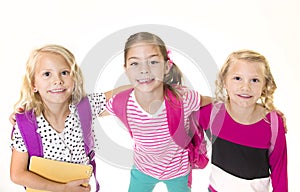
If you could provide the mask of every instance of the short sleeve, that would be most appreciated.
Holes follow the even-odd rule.
[[[92,114],[97,116],[103,112],[105,109],[106,111],[106,98],[104,93],[91,93],[93,94],[89,94],[88,96],[92,111]]]
[[[201,103],[200,99],[200,95],[197,91],[189,89],[185,89],[183,97],[183,102],[185,110],[190,114],[192,111],[196,111],[200,109],[200,103]]]
[[[20,152],[27,152],[27,149],[23,139],[20,131],[18,127],[17,122],[16,124],[13,131],[12,135],[11,144],[11,148],[15,149]]]

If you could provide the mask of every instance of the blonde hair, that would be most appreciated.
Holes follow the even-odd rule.
[[[166,63],[168,61],[172,63],[171,66],[169,73],[164,76],[164,81],[163,79],[164,85],[164,91],[166,91],[166,89],[170,89],[177,97],[178,95],[172,85],[182,85],[183,78],[183,74],[182,73],[176,64],[172,61],[170,59],[168,56],[168,51],[164,42],[161,38],[154,34],[147,32],[139,32],[137,33],[132,35],[128,38],[126,44],[125,42],[124,54],[124,58],[125,62],[124,67],[126,67],[127,56],[129,49],[135,45],[135,44],[144,43],[150,44],[157,45]]]
[[[37,49],[33,50],[30,55],[27,61],[26,66],[26,72],[23,78],[23,82],[21,88],[20,95],[19,99],[14,106],[16,112],[20,107],[27,111],[33,109],[37,116],[41,114],[44,111],[45,107],[42,101],[42,99],[39,93],[34,93],[33,89],[35,78],[35,67],[39,64],[41,56],[46,53],[54,54],[63,57],[66,62],[69,66],[71,70],[70,74],[74,82],[74,89],[72,95],[70,99],[70,103],[72,102],[76,104],[85,96],[85,92],[83,86],[83,77],[82,72],[76,62],[73,54],[67,49],[59,45],[49,44]]]
[[[218,77],[216,81],[216,89],[215,93],[216,97],[216,100],[219,101],[225,102],[225,101],[230,98],[227,98],[226,91],[224,87],[224,82],[229,68],[231,64],[242,60],[245,61],[252,63],[251,62],[261,63],[263,65],[264,69],[264,77],[265,83],[261,96],[261,104],[269,111],[276,109],[273,103],[273,95],[277,87],[270,69],[270,67],[266,58],[262,55],[261,54],[251,50],[244,49],[242,50],[236,51],[230,54],[227,58],[218,75]]]

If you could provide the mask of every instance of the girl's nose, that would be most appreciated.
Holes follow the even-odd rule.
[[[55,76],[54,79],[54,83],[55,85],[59,85],[63,84],[62,78],[58,75],[59,76]]]
[[[249,90],[250,88],[250,84],[247,82],[243,82],[241,86],[241,90]]]
[[[140,65],[140,73],[145,74],[147,74],[149,71],[149,67],[148,62],[142,62]]]

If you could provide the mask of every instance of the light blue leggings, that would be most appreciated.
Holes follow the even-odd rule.
[[[131,170],[130,186],[129,187],[128,192],[152,192],[154,188],[157,183],[162,182],[166,184],[168,191],[169,192],[191,192],[191,190],[188,186],[188,175],[173,179],[167,180],[160,180],[152,177],[141,172],[134,167]]]

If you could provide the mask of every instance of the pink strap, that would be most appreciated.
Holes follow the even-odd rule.
[[[275,111],[271,111],[273,112],[270,112],[271,120],[271,144],[269,148],[269,153],[268,151],[269,157],[273,151],[276,141],[278,132],[278,117],[276,112]]]
[[[182,106],[182,101],[177,99],[175,95],[169,90],[167,90],[167,94],[169,99],[165,98],[166,104],[166,108],[167,114],[171,114],[173,115],[168,115],[167,121],[168,120],[169,129],[170,133],[176,144],[183,148],[186,148],[190,142],[192,138],[186,132],[184,128],[184,116]],[[127,128],[132,138],[132,133],[129,124],[128,124],[126,111],[127,103],[129,96],[133,89],[129,89],[124,91],[123,91],[115,95],[112,105],[114,112],[118,118],[122,121]]]
[[[213,106],[212,107],[209,124],[210,136],[210,140],[213,144],[214,140],[213,135],[218,136],[222,127],[225,117],[226,112],[225,105],[224,103],[215,103],[211,105]]]
[[[188,146],[196,130],[189,130],[192,131],[191,136],[189,135],[185,129],[184,124],[184,113],[183,104],[181,99],[177,99],[175,95],[169,90],[167,90],[167,98],[166,96],[165,99],[167,115],[167,122],[168,120],[169,130],[170,134],[174,141],[177,145],[184,149]]]
[[[133,90],[133,88],[121,92],[115,95],[114,98],[112,105],[113,110],[115,114],[124,124],[128,130],[129,134],[130,132],[131,137],[133,137],[130,126],[129,125],[127,119],[127,103],[129,96],[129,95]]]

